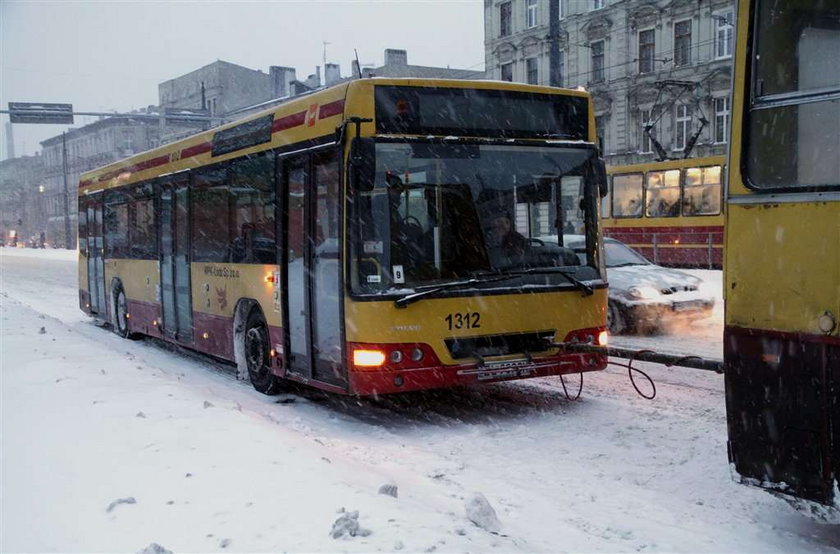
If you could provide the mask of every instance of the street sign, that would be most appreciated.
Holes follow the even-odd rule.
[[[72,124],[74,120],[72,104],[48,103],[8,102],[10,123],[61,124]]]

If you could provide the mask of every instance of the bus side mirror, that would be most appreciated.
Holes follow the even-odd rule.
[[[593,162],[593,167],[594,179],[598,186],[599,193],[601,198],[606,197],[609,192],[607,174],[604,159],[599,157]]]
[[[356,137],[352,143],[349,163],[350,167],[350,183],[353,190],[365,192],[373,189],[375,182],[375,142],[372,138]]]

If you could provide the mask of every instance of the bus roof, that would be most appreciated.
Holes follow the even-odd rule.
[[[364,117],[373,117],[373,102],[356,103],[353,98],[357,96],[368,99],[369,95],[359,94],[376,86],[385,85],[439,88],[463,88],[491,90],[505,90],[588,98],[589,94],[584,91],[500,81],[477,80],[393,78],[375,77],[344,82],[334,86],[296,97],[238,120],[132,156],[81,174],[78,194],[85,194],[158,177],[233,158],[331,136],[344,119],[345,112]]]

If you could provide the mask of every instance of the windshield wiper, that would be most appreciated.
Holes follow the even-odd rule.
[[[564,277],[586,296],[590,296],[594,294],[593,288],[587,284],[573,276],[568,272],[560,268],[542,268],[536,267],[510,273],[519,275],[532,274],[558,274]]]
[[[587,297],[595,293],[592,287],[574,277],[570,273],[559,268],[530,268],[525,270],[483,273],[469,279],[447,283],[403,296],[395,301],[396,306],[402,308],[425,297],[444,290],[466,287],[477,284],[491,283],[531,274],[558,274],[564,277]]]
[[[502,274],[494,273],[463,280],[446,283],[414,293],[408,294],[395,300],[395,306],[402,308],[425,297],[444,290],[466,287],[477,284],[482,284],[505,280],[515,277],[522,276],[518,273],[506,273]]]

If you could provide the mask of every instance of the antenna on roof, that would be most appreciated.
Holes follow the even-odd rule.
[[[356,61],[356,66],[358,74],[358,78],[360,79],[362,78],[361,67],[359,60],[357,49],[354,48],[355,57]]]

